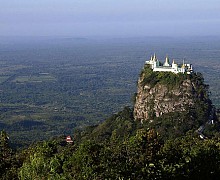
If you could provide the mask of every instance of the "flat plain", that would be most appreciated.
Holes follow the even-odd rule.
[[[145,61],[149,59],[151,54],[156,53],[159,60],[163,61],[168,53],[170,60],[174,59],[181,64],[184,58],[186,63],[192,63],[195,71],[200,72],[204,75],[205,81],[210,87],[210,96],[215,106],[220,109],[220,94],[219,90],[220,86],[220,38],[216,37],[165,38],[159,37],[125,38],[120,39],[110,38],[101,39],[93,38],[55,38],[51,37],[31,38],[17,38],[13,39],[0,37],[0,130],[5,129],[9,134],[12,142],[19,142],[18,146],[32,143],[36,141],[50,138],[57,135],[68,134],[72,134],[75,129],[84,127],[89,125],[93,125],[105,120],[108,116],[119,111],[125,106],[132,106],[132,97],[136,90],[136,84],[140,71],[143,66]]]

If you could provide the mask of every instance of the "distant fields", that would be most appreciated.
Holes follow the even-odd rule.
[[[166,54],[180,62],[185,58],[187,62],[192,63],[196,71],[203,73],[206,81],[210,86],[211,97],[215,106],[220,107],[220,94],[219,90],[220,78],[220,44],[218,39],[207,38],[197,39],[147,38],[134,39],[82,40],[68,39],[40,40],[32,44],[13,43],[6,46],[0,40],[0,129],[5,129],[10,135],[12,142],[18,141],[22,144],[28,144],[37,140],[47,139],[56,135],[73,133],[74,129],[96,124],[112,114],[120,110],[125,106],[132,106],[131,98],[136,91],[136,83],[143,64],[152,53],[156,52],[158,57],[162,62]]]
[[[4,76],[0,76],[0,84],[6,81],[10,76],[8,76],[2,75]]]
[[[57,79],[52,76],[48,74],[39,74],[37,75],[25,76],[21,76],[15,77],[12,81],[12,82],[19,83],[38,83],[50,81],[54,81]]]

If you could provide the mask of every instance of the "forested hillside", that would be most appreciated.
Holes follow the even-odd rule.
[[[64,136],[47,141],[37,143],[24,150],[17,152],[13,151],[9,146],[7,136],[3,131],[1,134],[1,179],[78,179],[132,179],[217,179],[220,172],[220,151],[219,136],[209,139],[204,140],[199,138],[198,133],[191,131],[182,136],[165,140],[153,129],[146,129],[139,124],[136,124],[130,116],[132,111],[126,108],[125,110],[113,116],[105,122],[92,130],[81,132],[81,137],[76,135],[74,139],[74,144],[67,144]],[[124,129],[127,131],[122,131]]]

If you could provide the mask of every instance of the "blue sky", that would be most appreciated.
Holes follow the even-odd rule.
[[[152,36],[205,36],[209,35],[218,36],[220,27],[220,0],[6,0],[0,0],[1,4],[0,9],[0,36],[72,36],[76,37],[87,36],[115,36],[119,37]]]

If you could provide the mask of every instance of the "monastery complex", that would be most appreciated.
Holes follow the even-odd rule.
[[[156,54],[152,55],[154,56],[151,56],[150,60],[149,60],[144,63],[150,65],[153,70],[153,71],[166,72],[172,72],[176,74],[179,73],[184,73],[191,74],[193,72],[192,65],[190,64],[185,64],[184,59],[183,62],[181,65],[176,64],[174,59],[172,62],[172,64],[170,64],[168,56],[166,56],[165,61],[163,64],[157,59]]]

